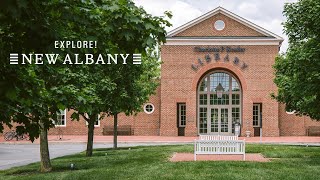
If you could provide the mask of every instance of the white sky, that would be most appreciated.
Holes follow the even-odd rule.
[[[283,28],[281,24],[286,19],[282,14],[283,8],[285,3],[295,2],[298,0],[134,0],[137,6],[142,6],[149,13],[156,16],[162,16],[164,11],[171,11],[173,15],[172,19],[169,21],[174,25],[166,30],[169,31],[180,26],[181,25],[188,22],[197,17],[219,6],[220,6],[250,21],[284,38],[285,40],[282,45],[281,52],[285,52],[288,46],[287,37],[283,32]]]

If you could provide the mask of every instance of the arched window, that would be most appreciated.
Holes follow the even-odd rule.
[[[198,90],[198,125],[200,134],[222,134],[229,135],[234,134],[234,128],[236,123],[241,123],[241,87],[237,78],[230,73],[225,71],[216,71],[209,73],[201,79]]]

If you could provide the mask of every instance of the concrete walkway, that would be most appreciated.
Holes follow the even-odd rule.
[[[36,162],[40,162],[40,149],[39,144],[25,143],[16,143],[6,144],[2,143],[0,146],[0,170],[8,169],[14,167],[25,165]],[[69,155],[82,152],[86,150],[86,143],[49,143],[50,158],[52,159],[58,157]],[[127,147],[140,146],[161,145],[167,145],[171,143],[119,143],[117,147]],[[103,144],[102,142],[98,144],[94,144],[94,148],[112,148],[114,144],[110,143]],[[68,166],[68,164],[65,165]]]
[[[279,137],[262,137],[261,142],[259,137],[248,137],[250,138],[243,137],[238,138],[240,139],[245,139],[247,143],[258,143],[283,144],[303,144],[316,145],[320,145],[320,136],[283,136]],[[118,136],[118,142],[123,143],[193,143],[194,140],[199,138],[197,137],[178,137],[156,136]],[[61,143],[68,143],[66,144],[75,143],[87,143],[87,136],[75,136],[65,135],[61,140],[56,136],[49,136],[48,138],[50,144]],[[94,136],[94,143],[113,143],[113,136]],[[5,141],[2,136],[0,139],[0,143],[8,144],[31,144],[31,142],[27,141],[18,141],[14,140],[10,141]],[[39,140],[36,140],[33,144],[39,144]]]

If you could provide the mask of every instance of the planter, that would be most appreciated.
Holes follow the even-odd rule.
[[[250,137],[251,131],[246,131],[245,134],[246,132],[246,137]]]

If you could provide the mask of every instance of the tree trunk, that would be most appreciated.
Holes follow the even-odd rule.
[[[86,156],[88,157],[92,156],[93,149],[93,145],[94,129],[94,125],[96,118],[95,116],[89,116],[90,120],[89,118],[88,125],[88,136],[87,143]]]
[[[49,150],[48,145],[48,141],[47,130],[44,129],[42,125],[40,135],[40,156],[41,160],[40,164],[40,171],[43,172],[48,172],[52,170],[52,168],[50,160]]]
[[[116,149],[117,149],[117,128],[118,114],[116,114],[118,113],[114,114],[114,137],[113,144],[114,142],[113,148]]]

